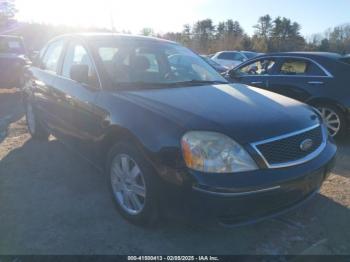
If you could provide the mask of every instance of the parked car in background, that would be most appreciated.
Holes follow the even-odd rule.
[[[213,67],[217,71],[221,74],[222,74],[228,71],[229,69],[230,68],[221,65],[216,62],[209,57],[207,56],[202,56],[203,59]]]
[[[199,222],[212,218],[227,224],[255,221],[299,205],[316,194],[333,165],[336,149],[334,142],[330,140],[320,118],[312,107],[278,94],[241,85],[231,84],[199,56],[179,44],[161,39],[111,34],[78,34],[58,37],[48,43],[41,52],[35,64],[26,68],[25,76],[24,97],[28,129],[33,138],[47,140],[49,134],[53,134],[89,159],[104,171],[118,210],[127,219],[135,223],[147,224],[168,213],[163,210],[180,209],[175,213],[185,217],[189,212]]]
[[[240,51],[246,58],[247,60],[251,59],[260,55],[263,55],[263,53],[259,53],[251,51]]]
[[[221,51],[211,56],[211,59],[221,65],[230,68],[232,68],[242,63],[243,62],[248,60],[260,54],[257,53],[248,51]]]
[[[16,87],[20,87],[22,83],[21,82],[22,71],[24,66],[28,61],[27,53],[25,48],[21,37],[4,35],[0,35],[0,88]]]
[[[341,61],[346,63],[349,64],[350,64],[350,54],[349,54],[345,55],[345,56],[341,58]]]
[[[309,104],[317,108],[322,116],[331,136],[343,135],[347,130],[350,118],[350,90],[349,86],[350,78],[350,58],[333,53],[307,52],[292,52],[290,53],[278,53],[263,55],[240,65],[229,72],[232,82],[242,83],[275,92]]]

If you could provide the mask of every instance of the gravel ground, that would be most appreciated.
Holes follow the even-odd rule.
[[[153,229],[139,228],[124,221],[116,211],[106,186],[104,177],[77,155],[69,151],[53,137],[47,142],[39,142],[31,140],[27,132],[19,95],[15,90],[0,90],[0,254],[177,254],[332,254],[350,254],[350,232],[349,227],[350,215],[350,137],[339,142],[339,154],[337,164],[333,173],[325,183],[320,194],[301,208],[277,218],[264,221],[257,224],[236,228],[227,228],[216,225],[199,226],[172,222],[164,223]]]

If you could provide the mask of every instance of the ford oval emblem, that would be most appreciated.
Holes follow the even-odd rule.
[[[314,143],[312,139],[307,139],[303,141],[302,141],[300,145],[300,149],[305,152],[309,151],[312,147]]]

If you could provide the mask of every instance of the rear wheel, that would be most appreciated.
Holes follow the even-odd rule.
[[[124,218],[135,224],[148,225],[154,224],[158,218],[158,180],[152,167],[150,164],[136,148],[129,144],[120,143],[115,145],[111,150],[108,158],[107,169],[111,191],[118,210]]]
[[[49,132],[45,129],[42,126],[38,121],[37,117],[36,116],[35,111],[32,105],[28,100],[25,104],[26,108],[26,119],[28,130],[32,137],[32,138],[40,140],[47,140],[49,136]]]
[[[316,107],[317,109],[320,113],[327,128],[330,135],[330,136],[334,137],[338,137],[344,134],[344,133],[346,129],[346,124],[345,117],[342,111],[336,107],[332,105],[317,105]]]

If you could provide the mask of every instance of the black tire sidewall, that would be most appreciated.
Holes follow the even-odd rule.
[[[32,137],[32,138],[40,140],[47,140],[49,136],[49,132],[42,127],[39,122],[35,113],[35,109],[33,106],[30,101],[25,100],[24,104],[25,106],[26,122],[28,131]],[[30,128],[29,129],[28,119],[28,105],[31,105],[32,109],[32,113],[34,114],[35,125],[35,129],[34,134]]]
[[[159,206],[158,202],[159,188],[159,179],[157,176],[153,167],[142,153],[134,144],[121,142],[123,143],[118,143],[113,146],[110,151],[107,158],[107,162],[105,170],[108,186],[111,192],[112,197],[116,207],[120,214],[129,221],[134,224],[139,225],[154,225],[159,217]],[[130,156],[138,165],[143,175],[145,181],[146,187],[146,194],[145,205],[142,211],[136,215],[132,215],[128,213],[120,206],[118,202],[115,198],[111,182],[111,177],[110,177],[112,161],[119,154],[124,154]]]

